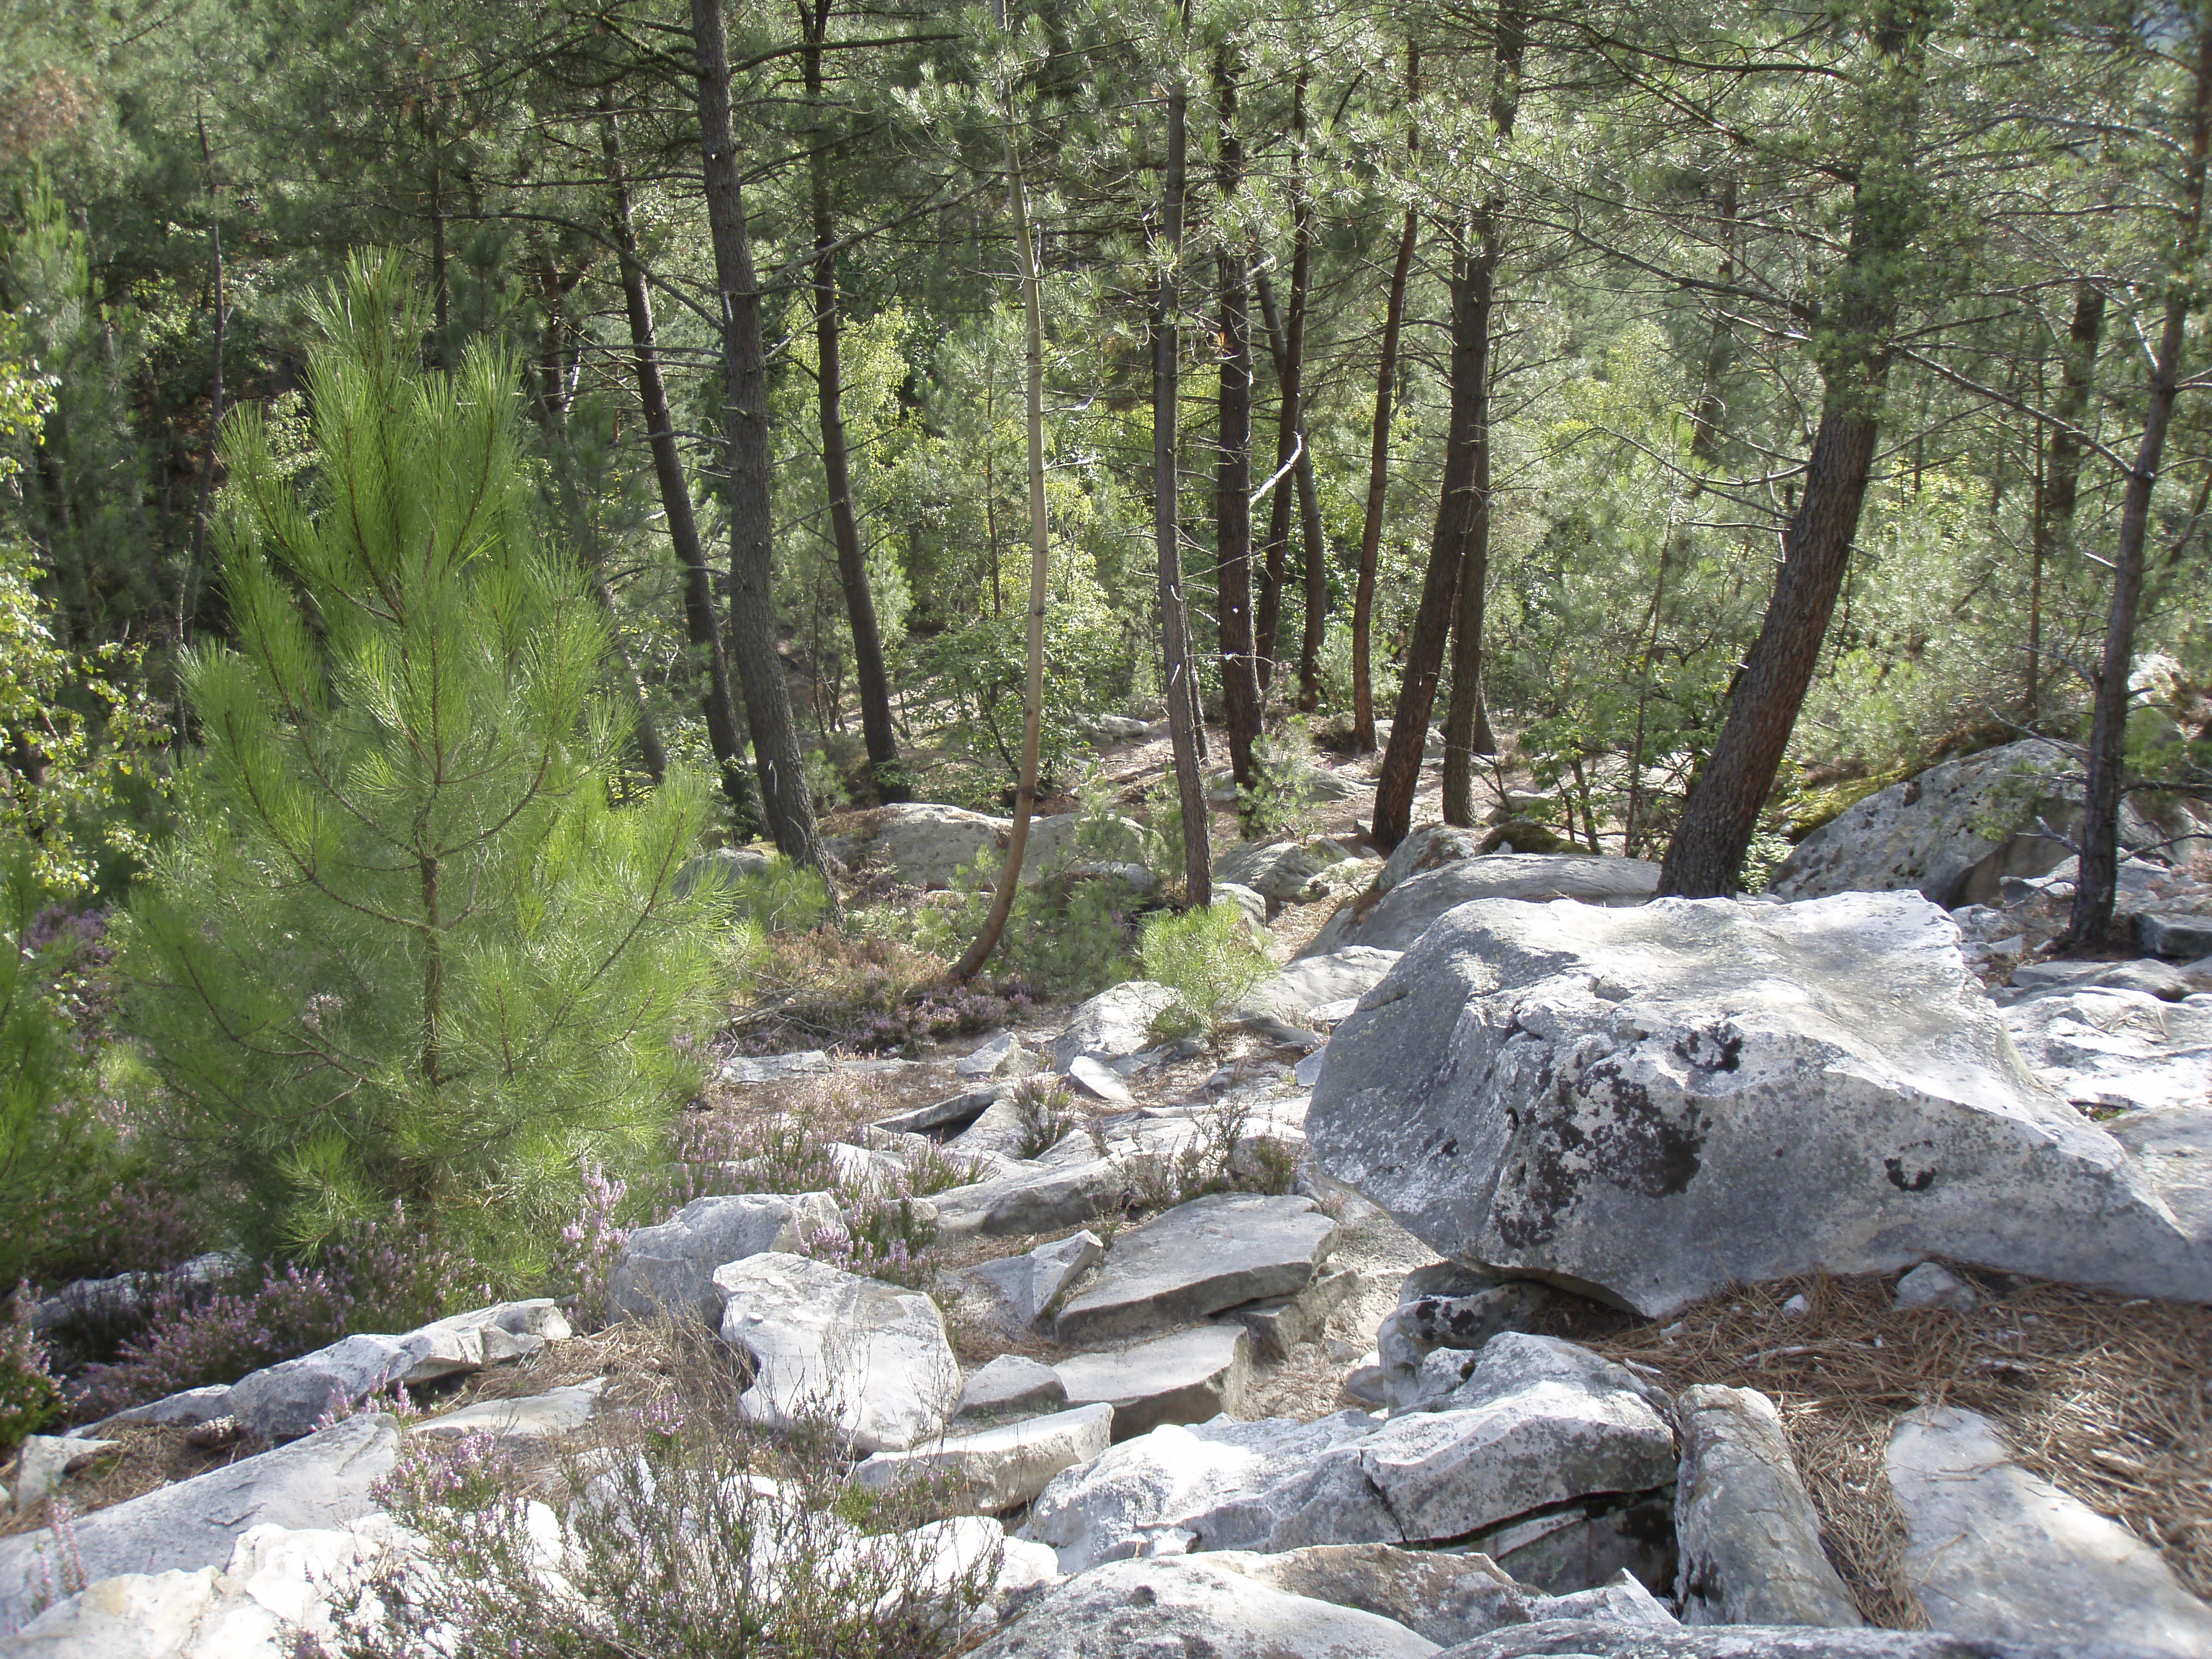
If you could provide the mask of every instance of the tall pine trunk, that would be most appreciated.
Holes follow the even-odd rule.
[[[1494,196],[1478,211],[1469,273],[1473,313],[1467,325],[1480,334],[1480,358],[1472,393],[1470,482],[1455,619],[1451,690],[1445,721],[1442,811],[1447,824],[1473,827],[1473,757],[1494,749],[1481,697],[1482,647],[1492,513],[1491,486],[1490,340],[1501,252],[1503,197]],[[1496,62],[1491,112],[1494,141],[1502,148],[1510,141],[1519,102],[1521,67],[1525,45],[1525,16],[1516,5],[1499,5],[1497,16]]]
[[[1874,32],[1881,87],[1866,111],[1865,153],[1857,171],[1847,252],[1816,335],[1825,388],[1822,411],[1805,471],[1802,494],[1785,534],[1783,557],[1763,625],[1736,682],[1723,730],[1691,790],[1662,864],[1659,893],[1694,897],[1731,896],[1809,685],[1846,572],[1876,446],[1900,295],[1912,267],[1921,209],[1907,160],[1917,123],[1927,15],[1919,0],[1898,0]]]
[[[2063,363],[2061,394],[2054,412],[2064,424],[2051,433],[2037,495],[2031,550],[2030,605],[2023,717],[2031,726],[2040,720],[2043,700],[2043,583],[2051,559],[2063,556],[2072,550],[2083,447],[2077,433],[2086,417],[2106,305],[2106,293],[2095,282],[2085,279],[2079,283]]]
[[[1310,264],[1311,217],[1303,177],[1307,78],[1302,71],[1294,84],[1292,112],[1295,157],[1291,185],[1292,243],[1291,287],[1287,319],[1279,317],[1269,280],[1263,268],[1255,276],[1255,288],[1276,379],[1279,406],[1274,475],[1297,471],[1302,488],[1311,471],[1304,440],[1301,393],[1306,306]],[[1255,612],[1257,668],[1261,693],[1267,692],[1275,670],[1293,494],[1279,476],[1269,501],[1269,521],[1264,548],[1262,586]],[[1317,654],[1318,634],[1310,580],[1306,584],[1307,639]],[[1316,552],[1309,542],[1306,571],[1310,577]],[[1302,653],[1301,708],[1305,688]]]
[[[717,282],[723,376],[724,475],[731,526],[731,633],[733,655],[756,755],[769,830],[780,850],[795,862],[820,870],[823,855],[805,777],[781,659],[776,652],[773,561],[772,463],[761,304],[734,146],[726,34],[720,0],[691,0],[705,192]]]
[[[659,360],[656,326],[637,240],[617,114],[610,100],[600,103],[602,149],[612,194],[613,222],[639,395],[665,520],[674,550],[684,574],[684,604],[687,642],[706,728],[722,791],[741,833],[757,834],[761,826],[717,615],[711,573],[698,527]]]
[[[1152,309],[1152,410],[1155,540],[1164,659],[1164,691],[1182,830],[1187,904],[1205,907],[1212,899],[1208,808],[1200,772],[1196,699],[1181,562],[1177,485],[1179,368],[1179,263],[1182,240],[1187,175],[1188,95],[1179,64],[1173,66],[1167,103],[1168,139],[1160,234],[1165,246]],[[1184,0],[1181,21],[1188,26],[1188,0]]]
[[[810,196],[817,256],[812,271],[817,355],[817,404],[830,520],[841,582],[854,641],[855,678],[871,774],[878,798],[886,802],[906,801],[911,793],[899,761],[883,645],[851,494],[848,445],[842,411],[841,330],[821,59],[830,0],[819,0],[804,14],[806,35],[803,64],[807,98],[817,125],[810,155]]]
[[[1231,209],[1241,180],[1243,155],[1237,131],[1236,81],[1227,47],[1217,55],[1215,73],[1221,131],[1218,174],[1224,245],[1217,253],[1218,317],[1221,355],[1218,374],[1215,528],[1219,665],[1232,776],[1240,788],[1251,785],[1253,747],[1261,724],[1251,588],[1250,434],[1252,367],[1249,295],[1249,263],[1242,235],[1231,223]]]
[[[2145,422],[2124,492],[2105,644],[2095,685],[2076,888],[2066,938],[2070,946],[2090,947],[2122,943],[2113,925],[2126,730],[2136,623],[2143,582],[2149,508],[2179,386],[2190,314],[2202,275],[2208,145],[2212,143],[2212,18],[2200,17],[2197,26],[2196,68],[2176,235],[2160,333],[2154,353]]]
[[[1388,483],[1389,439],[1407,291],[1419,234],[1419,210],[1408,203],[1388,291],[1371,432],[1369,476],[1355,580],[1352,644],[1354,752],[1372,753],[1376,744],[1371,668],[1371,640],[1375,593]],[[1407,81],[1409,107],[1419,97],[1419,46],[1408,50]],[[1409,131],[1408,145],[1413,160],[1419,161],[1418,126]]]

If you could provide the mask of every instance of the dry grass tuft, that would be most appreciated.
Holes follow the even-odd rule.
[[[1650,1370],[1671,1389],[1704,1382],[1758,1389],[1777,1401],[1836,1565],[1871,1622],[1905,1629],[1923,1621],[1897,1571],[1905,1534],[1883,1470],[1887,1437],[1897,1415],[1918,1405],[1945,1403],[1978,1411],[1996,1423],[2023,1465],[2154,1545],[2191,1591],[2212,1597],[2212,1308],[2139,1299],[1954,1267],[1980,1287],[1984,1300],[1970,1313],[1893,1307],[1893,1278],[1820,1279],[1739,1290],[1692,1310],[1675,1325],[1647,1324],[1583,1337],[1603,1352]],[[1783,1303],[1801,1291],[1811,1305],[1805,1315],[1784,1314]]]

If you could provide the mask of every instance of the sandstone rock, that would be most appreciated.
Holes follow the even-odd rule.
[[[1240,842],[1225,852],[1214,867],[1216,880],[1242,884],[1260,895],[1263,900],[1285,904],[1300,902],[1322,896],[1320,878],[1349,862],[1357,866],[1360,861],[1352,851],[1334,840],[1317,838],[1307,842]]]
[[[1624,1571],[1648,1586],[1671,1595],[1680,1569],[1673,1528],[1673,1495],[1663,1489],[1655,1493],[1585,1500],[1559,1510],[1517,1518],[1475,1534],[1463,1547],[1479,1548],[1518,1580],[1550,1595],[1565,1595],[1614,1583]]]
[[[1011,1625],[975,1650],[975,1659],[1118,1659],[1202,1653],[1209,1659],[1424,1659],[1437,1650],[1435,1644],[1378,1615],[1279,1591],[1200,1556],[1113,1563],[1049,1589],[1024,1609]]]
[[[1911,1531],[1903,1576],[1936,1632],[1986,1640],[2078,1644],[2103,1640],[2178,1656],[2212,1653],[2212,1609],[2182,1589],[2154,1547],[2015,1464],[1986,1419],[1962,1409],[1936,1406],[1907,1412],[1893,1429],[1886,1462],[1892,1488]]]
[[[230,1386],[222,1383],[188,1389],[155,1401],[119,1411],[88,1427],[83,1433],[98,1435],[117,1427],[139,1424],[189,1427],[230,1416]]]
[[[737,1402],[744,1420],[784,1428],[817,1417],[833,1422],[857,1453],[907,1449],[938,1434],[957,1404],[962,1382],[940,1313],[927,1296],[798,1255],[770,1251],[717,1268],[712,1280],[725,1298],[720,1335],[754,1367],[754,1380]]]
[[[956,1414],[962,1419],[1049,1412],[1066,1404],[1066,1387],[1054,1368],[1015,1354],[1000,1354],[969,1376],[964,1381]]]
[[[1819,1519],[1790,1455],[1781,1419],[1771,1399],[1754,1390],[1702,1384],[1685,1390],[1675,1401],[1683,1445],[1674,1514],[1680,1561],[1676,1589],[1685,1623],[1692,1626],[1758,1624],[1855,1629],[1863,1623],[1855,1604],[1821,1548]]]
[[[956,1061],[953,1068],[956,1075],[966,1078],[1019,1077],[1034,1069],[1036,1060],[1012,1032],[1001,1032],[986,1039],[967,1055]]]
[[[707,1197],[692,1201],[664,1223],[636,1230],[629,1237],[609,1279],[609,1302],[618,1314],[631,1318],[647,1318],[665,1309],[672,1312],[695,1310],[710,1320],[720,1316],[721,1298],[714,1289],[713,1276],[718,1267],[769,1250],[793,1251],[801,1242],[801,1233],[838,1224],[836,1201],[825,1192],[795,1195],[745,1194]]]
[[[1355,1000],[1380,981],[1403,953],[1356,945],[1325,954],[1300,956],[1284,967],[1272,981],[1260,987],[1254,994],[1255,1006],[1290,1021],[1311,1017],[1315,1010],[1342,1001]]]
[[[959,872],[984,851],[996,852],[1011,827],[1010,820],[942,804],[916,802],[890,805],[860,815],[859,823],[847,833],[824,838],[824,851],[850,867],[872,863],[885,865],[904,884],[927,889],[952,887]]]
[[[122,1574],[191,1573],[228,1562],[238,1537],[258,1524],[327,1529],[366,1515],[373,1509],[372,1486],[393,1467],[397,1447],[396,1426],[387,1415],[359,1415],[277,1449],[171,1485],[84,1516],[74,1523],[75,1550],[88,1582]],[[40,1556],[57,1583],[60,1578],[52,1534],[44,1530],[0,1540],[0,1629],[29,1616],[42,1584]]]
[[[1116,1073],[1091,1054],[1078,1054],[1069,1060],[1065,1069],[1066,1075],[1090,1097],[1117,1105],[1133,1106],[1135,1100]]]
[[[837,1066],[824,1050],[811,1050],[760,1056],[736,1056],[725,1062],[719,1075],[720,1081],[727,1085],[754,1085],[786,1080],[796,1077],[830,1074]]]
[[[1138,1435],[1163,1424],[1200,1422],[1241,1408],[1249,1377],[1251,1338],[1243,1328],[1206,1325],[1117,1349],[1078,1354],[1055,1364],[1072,1405],[1107,1402],[1115,1407],[1115,1431],[1118,1439]]]
[[[252,1435],[277,1443],[310,1434],[325,1416],[340,1415],[369,1395],[402,1379],[422,1356],[422,1349],[408,1346],[404,1338],[365,1334],[349,1336],[323,1349],[249,1374],[229,1389],[230,1412]]]
[[[1092,1158],[1073,1163],[1036,1163],[991,1180],[933,1194],[941,1237],[1030,1235],[1084,1226],[1119,1206],[1127,1175],[1117,1159]]]
[[[2043,875],[2069,856],[2067,845],[2039,831],[2039,817],[2062,836],[2070,834],[2080,821],[2080,765],[2064,748],[2045,739],[2027,739],[1936,766],[1857,802],[1801,841],[1776,873],[1769,892],[1788,902],[1851,891],[1916,890],[1945,908],[1995,900],[2002,878]],[[2130,813],[2122,837],[2131,847],[2158,837]]]
[[[2016,1048],[2035,1073],[2082,1111],[2128,1111],[2166,1106],[2203,1104],[2212,1069],[2212,996],[2172,1003],[2135,988],[2073,985],[2011,1000],[2002,1016]]]
[[[678,898],[684,898],[703,887],[710,892],[734,888],[746,877],[765,872],[774,866],[776,854],[772,848],[751,847],[716,848],[687,860],[678,870],[673,887]]]
[[[1810,1630],[1800,1627],[1745,1626],[1664,1631],[1607,1620],[1554,1619],[1506,1628],[1447,1650],[1439,1659],[2149,1659],[2148,1650],[2130,1645],[2100,1643],[2058,1646],[2038,1643],[1978,1643],[1925,1632]]]
[[[1104,1258],[1105,1247],[1095,1234],[1084,1231],[1061,1240],[1039,1246],[1029,1253],[981,1264],[972,1270],[974,1276],[992,1285],[1006,1298],[1013,1315],[1024,1324],[1035,1324],[1067,1286]]]
[[[1379,1543],[1314,1547],[1274,1554],[1240,1551],[1208,1552],[1202,1559],[1245,1575],[1280,1591],[1387,1617],[1441,1646],[1464,1642],[1506,1623],[1523,1621],[1536,1597],[1483,1555],[1409,1551]]]
[[[26,1437],[18,1448],[12,1478],[12,1507],[18,1515],[34,1510],[67,1474],[79,1471],[118,1447],[118,1442],[86,1437],[32,1435]]]
[[[1225,1192],[1182,1204],[1115,1237],[1097,1280],[1063,1306],[1054,1325],[1058,1340],[1072,1345],[1121,1338],[1182,1324],[1257,1299],[1291,1296],[1304,1289],[1335,1242],[1337,1225],[1307,1198]]]
[[[1437,919],[1460,904],[1480,899],[1512,899],[1534,903],[1565,898],[1599,907],[1640,906],[1656,891],[1657,865],[1604,855],[1531,854],[1477,856],[1413,874],[1377,896],[1373,890],[1340,909],[1298,955],[1302,957],[1336,952],[1353,945],[1404,951],[1412,949]]]
[[[1549,1298],[1547,1286],[1528,1280],[1479,1282],[1485,1275],[1465,1275],[1477,1283],[1449,1285],[1459,1294],[1425,1294],[1409,1274],[1399,1307],[1385,1318],[1377,1330],[1377,1352],[1384,1374],[1385,1395],[1403,1409],[1420,1404],[1423,1360],[1437,1349],[1477,1352],[1495,1335],[1527,1320]]]
[[[858,1465],[852,1478],[866,1489],[884,1492],[911,1480],[950,1479],[962,1505],[993,1514],[1030,1502],[1060,1472],[1104,1454],[1110,1443],[1114,1409],[1103,1402],[987,1429],[905,1450],[878,1452]]]
[[[1212,883],[1211,902],[1215,906],[1235,905],[1253,927],[1264,931],[1267,919],[1267,901],[1262,895],[1250,888],[1234,882],[1217,880]]]
[[[2162,911],[2146,911],[2137,915],[2135,925],[2136,938],[2140,947],[2150,955],[2178,962],[2192,962],[2212,951],[2212,916]]]
[[[447,1316],[423,1326],[402,1339],[416,1354],[416,1361],[400,1379],[413,1387],[453,1375],[473,1373],[488,1365],[514,1362],[537,1352],[548,1341],[566,1340],[573,1334],[568,1322],[552,1298],[536,1298],[530,1301],[496,1304]]]
[[[1358,1270],[1346,1267],[1324,1267],[1295,1295],[1249,1304],[1228,1310],[1225,1316],[1246,1327],[1263,1352],[1277,1360],[1287,1357],[1293,1348],[1322,1334],[1331,1313],[1357,1291],[1362,1280]]]
[[[1972,1310],[1978,1299],[1972,1287],[1934,1262],[1921,1265],[1905,1274],[1895,1289],[1894,1305],[1902,1310],[1920,1308],[1943,1308],[1962,1312]]]
[[[590,1421],[607,1379],[601,1377],[533,1395],[486,1400],[416,1423],[413,1432],[423,1436],[456,1439],[486,1431],[497,1439],[522,1441],[557,1438],[585,1428]]]
[[[971,1089],[934,1103],[878,1120],[872,1127],[886,1134],[897,1135],[929,1132],[943,1134],[956,1133],[971,1125],[1000,1097],[997,1087],[987,1086]]]
[[[1442,824],[1425,824],[1413,829],[1389,854],[1375,879],[1374,890],[1379,896],[1413,876],[1482,855],[1483,831]]]
[[[1064,1072],[1079,1054],[1109,1060],[1135,1054],[1152,1046],[1151,1030],[1154,1020],[1179,1000],[1178,994],[1167,986],[1147,981],[1127,981],[1107,989],[1079,1006],[1052,1048],[1054,1068]]]
[[[1653,1316],[1667,1316],[1728,1285],[1813,1273],[1894,1271],[1931,1255],[2130,1292],[2212,1298],[2212,1250],[2203,1230],[2176,1220],[2143,1162],[2034,1080],[2017,1061],[1996,1012],[1964,969],[1949,920],[1918,896],[1899,892],[1771,905],[1666,899],[1635,910],[1484,902],[1442,922],[1337,1030],[1306,1123],[1322,1170],[1381,1204],[1421,1240],[1453,1259],[1581,1282]]]

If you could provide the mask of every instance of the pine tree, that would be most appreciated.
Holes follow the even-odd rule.
[[[172,1128],[235,1187],[247,1242],[307,1251],[351,1220],[398,1200],[492,1261],[521,1272],[586,1159],[618,1164],[647,1143],[691,1073],[673,1040],[698,1008],[715,965],[711,898],[678,901],[672,885],[706,811],[701,784],[675,773],[645,806],[613,810],[605,782],[625,716],[596,693],[605,624],[579,570],[539,544],[514,427],[521,409],[513,367],[479,346],[451,374],[421,371],[413,357],[423,331],[388,262],[358,259],[316,314],[326,341],[310,356],[313,465],[303,489],[252,406],[227,422],[228,506],[217,545],[236,644],[190,653],[184,678],[204,750],[181,782],[180,831],[132,902],[125,951],[137,989],[131,1012],[175,1101]]]

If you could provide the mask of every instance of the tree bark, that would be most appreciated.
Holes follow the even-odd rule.
[[[2143,581],[2149,507],[2178,394],[2190,315],[2202,276],[2208,146],[2212,144],[2212,19],[2199,16],[2194,83],[2175,246],[2165,300],[2163,324],[2153,359],[2145,422],[2123,495],[2105,645],[2095,686],[2076,889],[2064,944],[2080,949],[2124,943],[2113,924],[2124,755],[2136,623]]]
[[[2054,412],[2065,424],[2051,432],[2038,494],[2031,549],[2031,594],[2024,719],[2032,726],[2040,719],[2043,701],[2042,592],[2045,573],[2052,557],[2062,557],[2072,549],[2083,447],[2075,433],[2086,418],[2106,305],[2106,295],[2096,283],[2085,279],[2077,285],[2075,307],[2062,367],[2061,394]]]
[[[1472,398],[1470,484],[1454,635],[1452,684],[1445,724],[1442,811],[1448,825],[1474,827],[1473,757],[1494,750],[1481,696],[1482,645],[1491,522],[1490,341],[1502,239],[1503,196],[1494,196],[1478,211],[1469,274],[1473,313],[1467,325],[1480,335],[1480,357]],[[1494,140],[1501,146],[1510,143],[1517,111],[1527,22],[1517,5],[1499,4],[1497,15],[1496,62],[1491,109]]]
[[[1310,713],[1319,706],[1318,657],[1328,599],[1326,534],[1322,523],[1313,465],[1312,447],[1306,435],[1302,393],[1293,441],[1296,447],[1291,477],[1295,480],[1305,558],[1303,571],[1306,616],[1300,652],[1298,710]],[[1279,381],[1284,351],[1283,336],[1269,282],[1263,270],[1255,276],[1255,287],[1271,353],[1278,366]],[[1270,653],[1262,647],[1263,665]]]
[[[1208,810],[1200,765],[1197,714],[1181,564],[1177,478],[1179,264],[1182,239],[1186,183],[1188,96],[1178,64],[1170,69],[1167,160],[1159,232],[1165,246],[1152,309],[1152,393],[1154,526],[1163,642],[1164,693],[1182,819],[1187,905],[1204,907],[1211,902],[1211,872]],[[1181,21],[1188,27],[1189,0],[1184,0]]]
[[[1418,209],[1408,204],[1388,293],[1371,433],[1369,477],[1356,575],[1352,640],[1354,753],[1370,754],[1376,746],[1371,672],[1371,640],[1374,599],[1388,482],[1389,438],[1406,295],[1418,238]],[[1409,46],[1407,76],[1408,104],[1419,99],[1419,48]],[[1417,125],[1409,131],[1409,152],[1418,162],[1419,132]]]
[[[1815,335],[1825,386],[1822,412],[1808,461],[1803,491],[1785,534],[1782,562],[1761,630],[1738,677],[1723,730],[1691,790],[1662,861],[1658,893],[1693,897],[1730,896],[1789,741],[1846,574],[1879,432],[1893,331],[1918,220],[1907,155],[1915,128],[1927,13],[1909,0],[1882,21],[1875,42],[1887,95],[1869,100],[1865,163],[1858,168],[1847,253]]]
[[[819,872],[824,857],[805,778],[781,663],[775,649],[771,457],[761,295],[754,268],[732,132],[727,42],[721,0],[691,0],[705,191],[720,304],[726,452],[722,467],[731,523],[732,641],[770,832],[787,858]]]
[[[1292,244],[1291,289],[1287,319],[1278,318],[1269,279],[1263,270],[1256,274],[1255,286],[1276,379],[1279,404],[1275,475],[1308,461],[1304,441],[1301,392],[1306,302],[1310,261],[1310,210],[1304,187],[1303,170],[1307,77],[1302,71],[1294,83],[1292,120],[1295,151],[1291,185]],[[1256,669],[1263,699],[1273,678],[1278,644],[1292,498],[1290,489],[1279,480],[1270,497],[1268,529],[1264,546],[1262,585],[1255,612]],[[1310,618],[1307,634],[1315,632]]]
[[[802,64],[808,100],[817,125],[810,155],[810,195],[817,256],[812,270],[818,364],[817,403],[830,514],[842,587],[854,641],[855,679],[872,778],[880,801],[905,801],[912,795],[898,755],[883,645],[851,494],[848,445],[842,412],[841,324],[835,252],[836,239],[830,199],[821,60],[830,0],[801,1],[800,14],[806,42]]]
[[[1457,597],[1462,556],[1478,495],[1476,433],[1480,395],[1487,379],[1488,312],[1474,282],[1476,263],[1466,252],[1464,232],[1454,231],[1459,245],[1451,284],[1450,404],[1446,440],[1446,462],[1423,588],[1407,652],[1393,730],[1378,776],[1371,840],[1384,853],[1395,848],[1408,832],[1431,714]]]
[[[1026,345],[1026,440],[1029,514],[1031,539],[1031,576],[1027,623],[1024,729],[1015,804],[1005,864],[983,930],[954,969],[955,981],[968,981],[989,957],[1006,927],[1019,881],[1036,798],[1042,739],[1044,644],[1049,580],[1049,547],[1046,493],[1042,402],[1042,333],[1040,271],[1030,223],[1021,166],[1011,115],[1006,125],[1006,155],[1024,308]]]
[[[1261,729],[1261,709],[1251,591],[1250,463],[1251,349],[1247,252],[1230,221],[1231,204],[1241,180],[1243,156],[1236,125],[1236,77],[1226,47],[1216,56],[1215,76],[1219,115],[1220,149],[1217,171],[1224,244],[1217,254],[1218,314],[1222,352],[1218,373],[1215,527],[1219,666],[1231,772],[1239,789],[1251,785],[1253,746]]]
[[[600,100],[602,150],[610,181],[613,222],[639,395],[664,515],[673,549],[684,574],[684,605],[690,665],[720,786],[739,833],[750,837],[762,829],[722,640],[709,566],[700,534],[658,356],[657,331],[637,240],[617,113],[609,97]]]

